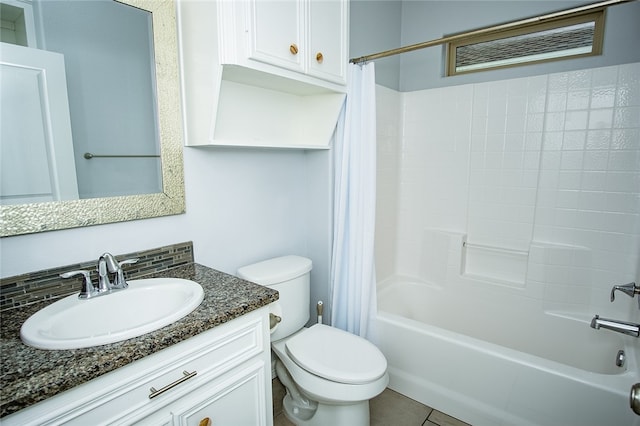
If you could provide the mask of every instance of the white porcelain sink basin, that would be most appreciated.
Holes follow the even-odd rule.
[[[21,328],[21,338],[25,344],[42,349],[75,349],[96,346],[120,341],[145,334],[170,324],[187,315],[200,305],[204,296],[203,288],[196,282],[175,278],[152,278],[128,281],[129,288],[89,299],[80,299],[74,294],[49,305],[34,314],[25,321]]]

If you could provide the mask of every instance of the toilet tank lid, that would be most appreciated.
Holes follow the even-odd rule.
[[[277,284],[304,275],[312,269],[312,261],[304,257],[292,255],[288,255],[267,260],[241,267],[237,270],[237,275],[241,278],[266,286]]]

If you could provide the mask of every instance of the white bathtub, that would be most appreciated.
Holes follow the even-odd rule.
[[[389,364],[390,383],[389,387],[423,403],[477,426],[517,425],[582,426],[595,425],[640,426],[640,418],[629,409],[630,386],[639,381],[636,347],[639,339],[604,330],[595,330],[589,327],[590,316],[581,318],[543,311],[536,301],[503,291],[492,291],[480,287],[448,288],[396,278],[380,283],[378,293],[377,341]],[[615,358],[620,348],[627,354],[624,367],[616,367]]]

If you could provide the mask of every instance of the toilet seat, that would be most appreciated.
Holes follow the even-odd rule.
[[[389,379],[387,371],[382,377],[372,382],[363,384],[347,384],[332,381],[311,373],[300,366],[291,358],[286,347],[286,342],[291,338],[287,338],[272,342],[272,349],[276,356],[284,365],[298,387],[304,391],[305,395],[315,401],[333,404],[341,404],[368,400],[379,394],[385,389],[388,384]],[[309,329],[303,329],[295,335],[306,332]]]
[[[372,382],[380,378],[385,374],[387,367],[386,359],[376,346],[363,338],[354,335],[345,331],[321,324],[316,324],[289,338],[285,345],[287,353],[291,359],[303,369],[313,374],[331,381],[346,384],[364,384]]]

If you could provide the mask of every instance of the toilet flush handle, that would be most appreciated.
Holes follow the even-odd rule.
[[[272,313],[270,313],[269,316],[269,323],[270,329],[273,329],[277,324],[281,322],[282,318],[279,316]]]

